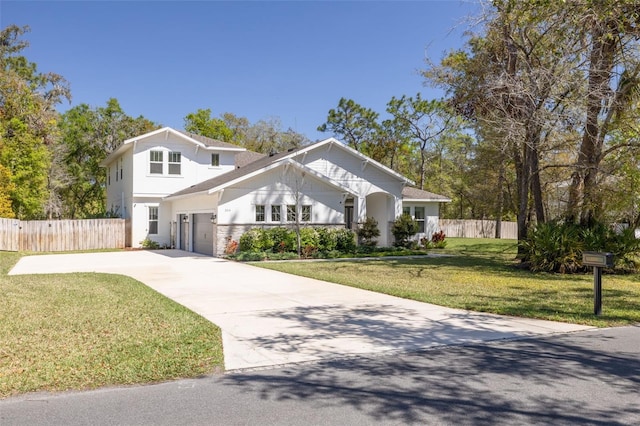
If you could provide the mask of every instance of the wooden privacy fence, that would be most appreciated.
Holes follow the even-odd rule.
[[[33,221],[22,221],[15,219],[0,219],[0,250],[7,251],[23,251],[46,252],[102,249],[125,248],[125,219],[100,219]]]
[[[463,220],[439,219],[439,223],[440,229],[444,232],[447,237],[484,238],[495,238],[496,221],[492,220]],[[503,221],[501,224],[501,239],[517,239],[517,222],[507,222]]]

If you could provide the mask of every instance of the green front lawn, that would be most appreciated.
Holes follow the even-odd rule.
[[[123,276],[103,274],[65,274],[10,276],[5,275],[21,256],[16,253],[0,252],[0,361],[0,398],[20,393],[45,390],[50,391],[96,388],[101,386],[148,383],[212,373],[223,368],[222,340],[220,330],[208,321],[152,290],[136,280]]]
[[[593,313],[593,274],[565,275],[531,272],[516,268],[514,261],[517,247],[514,240],[472,239],[449,238],[446,249],[429,251],[443,257],[338,261],[255,263],[256,266],[267,268],[439,305],[476,311],[567,322],[604,327],[640,323],[640,275],[603,275],[603,314],[597,318]]]

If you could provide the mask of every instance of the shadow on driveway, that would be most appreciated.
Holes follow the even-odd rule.
[[[640,386],[640,327],[628,327],[623,329],[603,330],[537,339],[440,349],[391,357],[377,357],[327,362],[273,372],[261,372],[227,375],[223,380],[225,385],[237,387],[247,392],[258,392],[262,400],[277,401],[299,400],[323,410],[340,409],[347,406],[363,414],[373,422],[385,423],[460,424],[488,425],[503,424],[584,424],[599,425],[638,424],[640,420],[640,401],[637,397]]]

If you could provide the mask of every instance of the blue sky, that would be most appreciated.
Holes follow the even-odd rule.
[[[315,131],[343,96],[382,113],[391,96],[422,94],[429,98],[442,95],[424,86],[418,70],[424,68],[426,55],[437,60],[447,51],[462,46],[461,34],[466,29],[465,18],[479,11],[475,0],[443,0],[404,2],[332,1],[319,2],[115,1],[0,1],[0,26],[5,27],[10,24],[29,25],[32,31],[25,36],[31,45],[24,54],[44,72],[57,72],[71,83],[72,103],[61,107],[61,111],[82,103],[102,107],[110,97],[116,97],[127,114],[134,116],[142,115],[160,124],[182,129],[184,116],[201,108],[210,108],[215,116],[227,111],[246,117],[252,122],[278,116],[284,129],[290,127],[314,140],[331,136]]]

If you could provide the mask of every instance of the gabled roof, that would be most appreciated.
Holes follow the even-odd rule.
[[[252,177],[262,172],[272,169],[274,164],[288,160],[292,160],[296,157],[307,152],[329,144],[340,148],[359,158],[364,162],[370,164],[395,177],[407,185],[413,183],[405,177],[389,168],[345,145],[332,137],[315,143],[285,152],[263,157],[217,177],[202,182],[170,195],[167,198],[179,197],[197,193],[211,192],[228,186],[239,181]],[[325,177],[316,176],[335,186],[336,183]],[[308,171],[311,170],[299,164],[298,167],[302,167]]]
[[[402,191],[403,200],[407,200],[427,202],[451,202],[452,200],[447,197],[437,194],[426,191],[413,187],[404,187]]]
[[[173,135],[187,142],[199,147],[210,150],[231,151],[243,152],[247,150],[239,146],[191,133],[175,130],[169,127],[164,127],[126,140],[114,151],[101,162],[100,166],[105,167],[118,157],[131,148],[137,142],[160,134],[165,133],[166,137]]]

